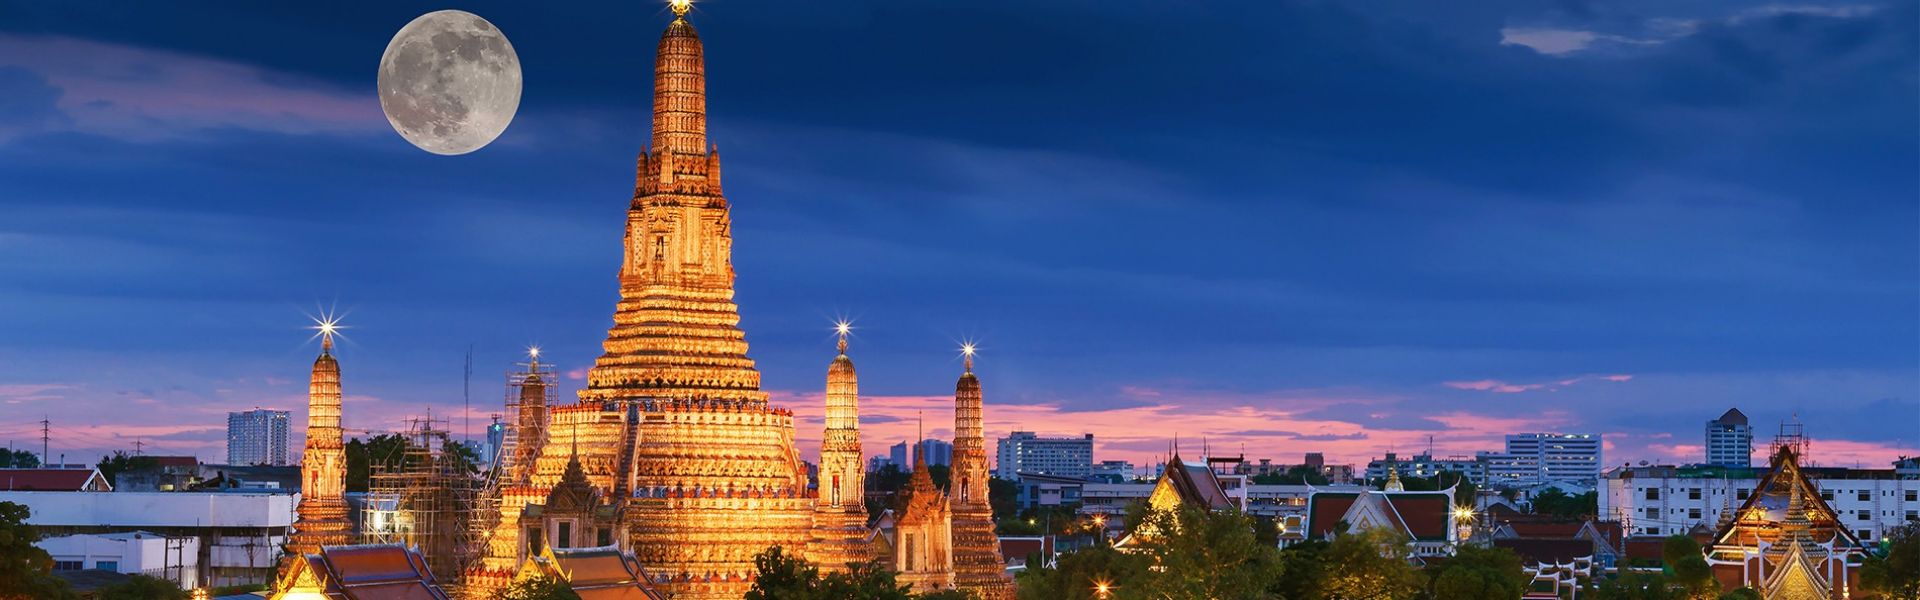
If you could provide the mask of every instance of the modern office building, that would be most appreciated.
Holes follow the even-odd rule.
[[[1495,487],[1521,487],[1553,482],[1595,483],[1599,480],[1602,462],[1602,438],[1597,434],[1526,433],[1506,436],[1506,451],[1502,453],[1481,453],[1475,456],[1484,475],[1484,485]]]
[[[1111,483],[1124,483],[1133,481],[1137,476],[1136,468],[1131,462],[1123,460],[1106,460],[1093,465],[1089,481],[1095,481]]]
[[[49,539],[85,535],[113,538],[140,531],[138,548],[130,546],[127,552],[147,553],[147,535],[163,539],[160,559],[109,559],[94,541],[78,542],[81,568],[98,568],[99,560],[118,561],[117,570],[136,569],[143,573],[157,563],[170,580],[183,576],[178,567],[192,564],[197,584],[208,586],[270,584],[292,528],[298,496],[290,493],[202,492],[0,491],[0,501],[22,504],[32,511],[27,521]],[[73,544],[44,548],[58,556],[76,556]]]
[[[288,446],[289,428],[289,411],[256,409],[255,410],[229,413],[227,428],[227,463],[235,465],[264,465],[281,466],[289,464]]]
[[[914,451],[923,453],[929,466],[951,466],[953,446],[950,442],[934,439],[926,439],[911,445],[907,442],[901,442],[890,447],[887,461],[891,464],[897,465],[904,471],[910,471],[914,462]]]
[[[1011,481],[1017,480],[1020,473],[1028,473],[1085,478],[1092,474],[1092,451],[1094,436],[1090,433],[1080,437],[1053,438],[1041,437],[1031,431],[1016,431],[1007,437],[999,439],[995,477]]]
[[[1706,422],[1705,430],[1705,457],[1704,464],[1711,466],[1734,467],[1750,467],[1751,463],[1753,433],[1747,416],[1734,407],[1717,419]]]
[[[1369,461],[1365,473],[1365,478],[1370,481],[1384,481],[1388,476],[1390,467],[1402,477],[1432,478],[1444,473],[1451,473],[1468,479],[1477,483],[1483,478],[1484,472],[1477,458],[1456,457],[1437,459],[1427,452],[1409,456],[1401,456],[1389,451],[1383,458]],[[1327,472],[1323,465],[1322,472]]]
[[[169,581],[183,589],[193,589],[201,586],[200,538],[191,536],[170,537],[143,531],[103,534],[77,534],[44,538],[34,544],[52,557],[54,571],[76,571],[94,569],[132,575],[137,574]]]

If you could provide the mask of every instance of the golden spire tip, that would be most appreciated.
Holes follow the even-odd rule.
[[[682,18],[691,10],[692,0],[669,0],[669,4],[671,9],[677,18]]]
[[[846,351],[851,328],[850,322],[842,320],[836,322],[835,331],[838,336],[838,349],[841,354],[845,354]]]
[[[972,343],[964,343],[961,347],[961,351],[964,356],[964,367],[966,371],[970,373],[973,363],[973,358],[976,352],[976,346]]]

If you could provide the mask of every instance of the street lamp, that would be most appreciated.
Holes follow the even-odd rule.
[[[1104,580],[1095,580],[1093,588],[1096,594],[1096,598],[1103,600],[1108,600],[1111,596],[1111,582]]]

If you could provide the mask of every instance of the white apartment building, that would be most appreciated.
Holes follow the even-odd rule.
[[[1597,501],[1601,519],[1619,520],[1631,535],[1683,535],[1696,526],[1717,527],[1722,510],[1739,508],[1767,472],[1764,468],[1646,466],[1617,468],[1605,474]],[[1803,467],[1803,471],[1815,482],[1826,502],[1836,511],[1843,525],[1864,543],[1876,543],[1887,530],[1920,518],[1920,475],[1892,470]]]
[[[1485,474],[1485,485],[1492,487],[1522,487],[1560,481],[1592,483],[1599,479],[1602,463],[1602,440],[1599,434],[1526,433],[1506,436],[1506,451],[1502,453],[1481,453],[1476,456]]]
[[[94,569],[149,576],[173,582],[184,590],[200,587],[199,540],[194,537],[169,537],[143,531],[107,534],[81,534],[44,538],[35,545],[51,555],[54,571],[71,571]]]
[[[1092,470],[1093,434],[1086,434],[1082,437],[1053,438],[1041,437],[1031,431],[1016,431],[998,441],[995,477],[1009,481],[1018,480],[1018,473],[1029,473],[1084,478],[1090,477]]]
[[[288,447],[290,415],[289,411],[256,409],[251,411],[229,412],[227,430],[227,463],[234,465],[262,465],[283,466],[289,464],[289,451]]]
[[[26,505],[31,512],[27,522],[49,537],[89,534],[96,535],[146,531],[165,538],[191,538],[196,543],[197,580],[210,587],[272,583],[281,550],[293,528],[297,498],[294,494],[169,492],[70,492],[0,491],[0,500]]]

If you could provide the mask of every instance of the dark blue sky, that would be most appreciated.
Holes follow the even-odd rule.
[[[1797,411],[1817,440],[1815,460],[1878,465],[1920,446],[1920,13],[1913,2],[1236,2],[852,0],[834,3],[709,0],[692,17],[707,44],[711,120],[733,202],[738,302],[766,387],[803,415],[800,437],[814,439],[832,316],[854,316],[872,449],[909,435],[916,410],[944,425],[958,339],[980,340],[992,436],[1014,427],[1100,437],[1100,456],[1144,460],[1176,432],[1287,461],[1314,449],[1348,461],[1433,442],[1442,455],[1494,449],[1501,433],[1555,429],[1606,433],[1611,461],[1697,461],[1701,422],[1739,405],[1765,430]],[[300,328],[317,305],[338,305],[354,328],[343,351],[351,428],[393,429],[404,415],[459,411],[464,353],[474,347],[476,412],[499,406],[501,373],[532,342],[567,371],[589,364],[611,319],[623,216],[647,122],[653,47],[668,18],[663,4],[462,4],[504,30],[522,60],[526,85],[518,118],[492,147],[448,158],[417,151],[390,131],[372,89],[386,39],[414,16],[446,5],[233,3],[99,5],[0,1],[0,332],[0,435],[24,446],[50,416],[57,449],[88,457],[133,443],[220,459],[224,411],[262,406],[302,410],[306,368],[316,348]]]

